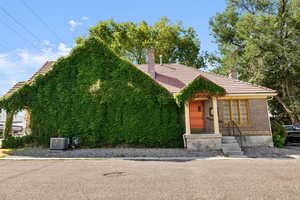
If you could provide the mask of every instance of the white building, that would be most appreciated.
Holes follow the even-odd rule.
[[[24,112],[22,111],[20,112],[18,112],[15,116],[14,114],[13,126],[13,130],[17,131],[21,135],[25,133],[25,121]],[[2,132],[3,131],[6,118],[6,113],[3,109],[1,112],[0,110],[0,132]],[[20,133],[19,131],[20,129]]]
[[[3,121],[5,121],[6,115],[5,111],[1,110],[0,111],[0,123]]]

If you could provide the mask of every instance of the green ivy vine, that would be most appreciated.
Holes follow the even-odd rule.
[[[192,81],[188,86],[181,90],[181,91],[176,97],[179,104],[181,104],[187,100],[192,99],[196,93],[207,93],[213,95],[224,95],[226,92],[224,88],[204,78],[200,76],[199,77]]]
[[[124,145],[154,147],[182,147],[182,128],[179,117],[179,109],[174,98],[169,92],[154,81],[147,75],[128,62],[123,60],[117,56],[101,42],[94,38],[89,38],[83,43],[74,48],[69,56],[61,58],[53,64],[53,69],[45,75],[37,78],[33,83],[25,85],[9,97],[0,100],[0,107],[13,112],[27,107],[31,113],[31,123],[32,135],[36,144],[48,145],[51,137],[80,137],[84,146],[94,147]]]

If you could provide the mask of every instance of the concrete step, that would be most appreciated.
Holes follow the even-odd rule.
[[[221,143],[225,146],[239,146],[240,148],[239,144],[239,142],[238,144],[235,140],[235,142],[229,143],[223,143],[223,142]]]
[[[222,137],[222,142],[236,142],[237,141],[235,137],[231,137],[225,136],[227,137]]]
[[[237,158],[249,158],[245,155],[244,154],[240,155],[229,155],[226,157]]]
[[[237,143],[237,141],[235,140],[222,140],[223,145],[224,144],[228,144]]]
[[[222,148],[224,155],[231,157],[238,156],[242,156],[244,155],[235,137],[233,136],[224,136],[226,137],[222,137]]]
[[[239,145],[236,143],[232,143],[230,144],[222,144],[222,147],[226,149],[241,149]]]
[[[222,140],[225,139],[223,140],[230,139],[236,139],[235,136],[222,136]]]
[[[239,151],[240,152],[237,151],[235,152],[223,152],[225,156],[240,156],[244,155],[243,152]]]
[[[238,148],[232,149],[228,149],[224,148],[226,149],[223,148],[223,152],[225,153],[236,152],[242,152],[241,149],[236,149]]]
[[[239,149],[233,149],[227,150],[229,149],[223,149],[223,153],[226,154],[234,154],[232,155],[239,154],[243,154],[243,152]]]
[[[241,149],[239,145],[237,144],[222,144],[222,147],[226,149]]]
[[[239,148],[222,148],[223,150],[223,152],[241,152],[243,151]]]
[[[229,148],[223,147],[222,150],[223,148],[223,152],[228,152],[233,151],[231,152],[240,151],[242,150],[239,148],[233,147],[235,148]]]

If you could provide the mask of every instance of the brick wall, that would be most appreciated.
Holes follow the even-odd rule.
[[[271,133],[270,124],[267,108],[267,104],[266,99],[248,99],[249,103],[250,121],[250,125],[246,126],[241,126],[240,129],[243,134],[248,135],[270,135]],[[202,132],[205,133],[214,133],[213,122],[213,116],[210,115],[210,108],[212,107],[212,103],[211,100],[206,100],[204,101],[205,113],[205,128]],[[224,114],[223,113],[223,101],[219,99],[218,104],[219,118],[220,132],[224,135],[228,135],[229,133],[229,129],[224,125],[223,118]],[[192,130],[192,132],[196,133],[200,133],[200,132],[199,130]]]
[[[248,135],[270,135],[271,133],[270,122],[268,114],[268,108],[267,104],[266,99],[249,99],[249,100],[250,124],[246,126],[241,126],[240,129],[243,134]],[[221,133],[224,135],[228,134],[229,132],[228,128],[225,127],[223,121],[223,115],[224,117],[223,110],[223,101],[220,100],[218,103],[219,112],[220,128]]]

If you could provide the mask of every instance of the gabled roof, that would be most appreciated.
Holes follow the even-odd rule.
[[[52,65],[56,62],[54,61],[48,61],[32,76],[28,81],[30,82],[34,80],[34,79],[40,75],[44,75],[52,69]]]
[[[155,68],[156,75],[155,80],[164,87],[171,93],[177,93],[198,77],[202,77],[224,88],[227,94],[237,95],[242,94],[266,94],[275,95],[276,91],[265,87],[259,86],[245,82],[235,79],[215,74],[210,72],[206,72],[190,67],[179,64],[165,64],[161,65],[157,64],[156,63]],[[19,82],[3,96],[8,97],[16,91],[26,83],[34,81],[37,76],[45,74],[51,70],[54,63],[54,61],[48,61],[26,82]],[[148,74],[148,64],[138,64],[134,65],[143,72]]]
[[[206,72],[190,67],[179,64],[165,64],[161,65],[157,64],[155,66],[156,76],[155,80],[166,88],[173,93],[177,93],[198,77],[202,77],[224,88],[227,94],[276,94],[276,91],[268,88],[259,86],[231,78],[215,74],[210,72]],[[147,74],[148,68],[147,64],[141,64],[136,66],[140,69]]]
[[[27,82],[18,82],[2,97],[8,97],[13,94],[25,84]]]
[[[27,81],[19,82],[14,85],[3,97],[8,97],[14,93],[24,85],[27,83],[29,83],[35,80],[35,78],[39,76],[40,75],[44,75],[52,69],[52,65],[54,64],[54,61],[47,61],[32,77],[29,77],[31,78]]]

